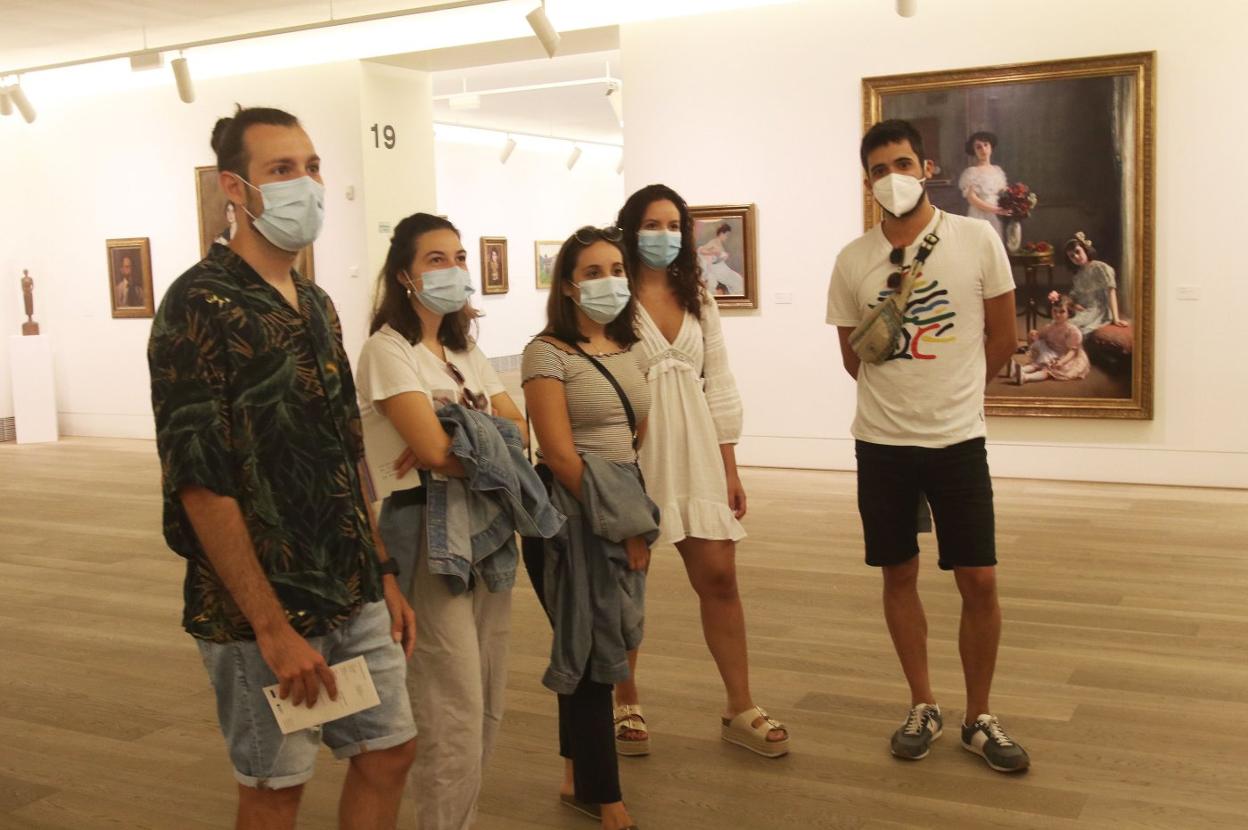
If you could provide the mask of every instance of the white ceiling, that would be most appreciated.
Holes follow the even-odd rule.
[[[435,120],[446,123],[617,144],[622,143],[622,130],[606,97],[605,82],[590,85],[481,96],[481,107],[475,110],[453,110],[446,101],[435,102]],[[503,88],[604,77],[608,73],[619,78],[619,52],[615,50],[466,68],[433,73],[434,95],[460,93],[466,81],[468,91]]]
[[[446,0],[3,0],[0,4],[0,71],[62,62],[143,49],[146,45],[157,46],[232,36],[323,21],[333,20],[441,4]]]

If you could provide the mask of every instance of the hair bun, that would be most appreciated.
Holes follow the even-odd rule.
[[[210,143],[211,147],[215,153],[220,153],[224,136],[228,131],[234,120],[233,117],[224,117],[217,120],[212,131]]]

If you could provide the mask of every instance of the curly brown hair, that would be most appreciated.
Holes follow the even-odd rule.
[[[619,212],[616,224],[622,231],[627,270],[633,280],[643,266],[640,254],[638,235],[647,209],[655,202],[666,200],[674,203],[680,215],[681,247],[677,257],[667,269],[668,282],[680,305],[688,312],[701,320],[703,303],[705,299],[701,268],[697,259],[694,236],[694,223],[687,204],[681,196],[668,186],[661,184],[652,184],[638,190],[628,198]]]

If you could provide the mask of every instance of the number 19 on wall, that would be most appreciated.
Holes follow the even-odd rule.
[[[374,138],[374,143],[376,148],[394,149],[396,142],[396,131],[392,125],[380,125],[375,123],[370,128]]]

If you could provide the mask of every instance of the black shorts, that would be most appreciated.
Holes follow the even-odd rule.
[[[993,494],[983,437],[942,448],[885,445],[856,441],[859,510],[863,524],[867,564],[876,567],[902,564],[918,554],[917,517],[920,494],[927,496],[935,523],[941,569],[996,565]]]

